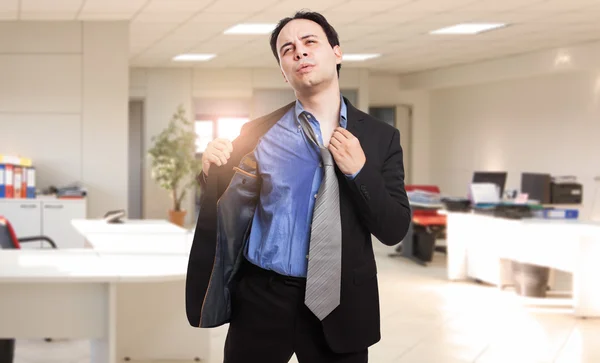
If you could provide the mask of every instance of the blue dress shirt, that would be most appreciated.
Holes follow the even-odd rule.
[[[255,265],[287,276],[306,277],[311,224],[316,195],[323,178],[323,171],[319,149],[305,134],[300,125],[299,117],[304,111],[309,116],[308,120],[320,142],[323,142],[319,122],[309,113],[305,111],[298,99],[294,108],[290,109],[259,141],[254,151],[262,181],[259,202],[254,216],[245,254],[246,258]],[[342,97],[340,115],[340,127],[347,128],[347,107]],[[349,177],[356,178],[357,173]]]

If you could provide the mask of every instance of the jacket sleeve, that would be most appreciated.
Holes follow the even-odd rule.
[[[200,210],[197,220],[187,268],[185,295],[186,297],[186,312],[188,320],[191,326],[198,327],[200,326],[201,311],[208,286],[214,263],[216,248],[216,217],[217,213],[216,209],[217,193],[217,168],[211,168],[211,172],[209,177],[202,175],[198,175],[201,189],[200,204]]]
[[[381,167],[367,157],[366,163],[356,177],[347,181],[350,185],[362,219],[371,233],[384,244],[391,246],[401,242],[408,230],[411,219],[411,211],[404,183],[403,153],[400,143],[399,130],[394,130],[384,161]]]

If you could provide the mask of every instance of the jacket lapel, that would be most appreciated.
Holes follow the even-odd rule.
[[[364,125],[363,121],[364,121],[363,113],[357,109],[344,97],[347,107],[347,130],[360,140],[362,135],[362,130]]]

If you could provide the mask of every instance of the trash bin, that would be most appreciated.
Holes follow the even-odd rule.
[[[546,296],[548,285],[550,268],[546,267],[512,261],[511,262],[512,276],[517,294],[526,297],[537,297],[542,298]]]
[[[433,258],[434,248],[435,250],[436,235],[432,233],[428,233],[424,231],[422,232],[418,232],[413,235],[414,256],[423,261],[427,262],[431,262]]]

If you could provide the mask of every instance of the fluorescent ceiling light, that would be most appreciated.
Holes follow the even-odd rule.
[[[277,24],[251,23],[247,24],[239,24],[232,27],[226,30],[223,34],[267,34],[272,32],[275,28]]]
[[[452,26],[432,31],[430,34],[476,34],[494,29],[501,28],[507,25],[503,23],[463,23]]]
[[[343,60],[346,61],[363,61],[379,57],[381,55],[379,54],[343,54]]]
[[[173,58],[174,61],[207,61],[215,57],[217,55],[213,54],[181,54]]]

